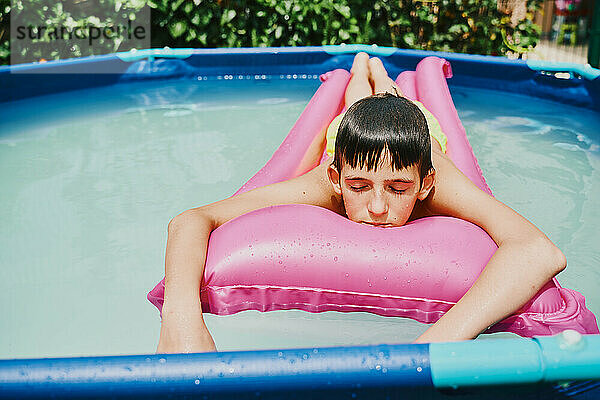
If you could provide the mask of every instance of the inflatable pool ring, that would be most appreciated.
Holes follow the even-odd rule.
[[[473,284],[497,248],[492,239],[478,226],[456,218],[437,216],[419,219],[400,227],[382,229],[359,224],[326,209],[314,206],[297,204],[274,206],[250,212],[227,222],[212,232],[209,243],[203,280],[200,291],[203,312],[226,315],[246,310],[263,311],[297,309],[313,312],[334,311],[364,311],[386,316],[407,317],[425,323],[434,323],[458,301]],[[298,165],[312,141],[343,108],[344,94],[350,75],[346,70],[338,69],[321,75],[323,82],[282,144],[265,166],[235,194],[302,175]],[[436,116],[448,138],[447,153],[461,171],[481,189],[491,194],[481,172],[454,107],[446,81],[452,75],[448,61],[429,56],[420,62],[415,71],[405,71],[398,76],[397,82],[407,97],[419,100]],[[508,331],[526,337],[555,334],[567,329],[573,329],[585,334],[599,333],[595,317],[585,306],[585,299],[580,293],[560,286],[555,277],[516,313],[490,327],[485,333]],[[164,300],[164,278],[147,296],[160,311]]]

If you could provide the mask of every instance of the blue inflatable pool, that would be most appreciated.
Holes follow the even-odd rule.
[[[508,339],[412,345],[390,345],[226,352],[208,354],[148,355],[0,360],[0,398],[104,398],[159,398],[188,396],[192,398],[341,398],[412,398],[519,399],[600,398],[600,336],[566,331],[556,336],[527,339]],[[371,46],[348,45],[298,48],[222,49],[170,49],[144,50],[87,58],[0,68],[0,103],[80,89],[100,87],[126,82],[189,77],[193,79],[239,78],[263,80],[265,75],[317,75],[336,68],[349,68],[354,52],[363,51],[385,58],[391,74],[414,68],[423,57],[433,55],[444,57],[451,62],[454,74],[453,85],[488,89],[521,94],[532,98],[548,99],[600,113],[600,71],[580,65],[515,61],[497,57],[411,51]],[[95,73],[105,69],[112,73]]]

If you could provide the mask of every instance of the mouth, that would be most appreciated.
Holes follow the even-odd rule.
[[[393,225],[389,223],[381,223],[369,222],[363,221],[360,223],[365,224],[378,227],[390,227]]]

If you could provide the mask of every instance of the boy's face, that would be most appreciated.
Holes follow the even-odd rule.
[[[370,171],[360,168],[353,168],[345,162],[340,175],[333,165],[329,167],[329,177],[335,192],[342,196],[347,216],[350,220],[360,223],[383,227],[403,226],[408,220],[417,200],[424,200],[433,186],[435,172],[430,173],[423,181],[423,185],[420,184],[419,168],[415,165],[401,170],[393,170],[387,156],[382,158],[377,171]]]

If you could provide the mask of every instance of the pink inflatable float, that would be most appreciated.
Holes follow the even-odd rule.
[[[200,294],[204,312],[226,315],[246,310],[266,311],[288,309],[299,309],[311,312],[336,311],[364,311],[386,316],[407,317],[425,323],[434,323],[459,300],[473,284],[497,248],[487,233],[477,226],[459,219],[438,216],[420,219],[401,227],[385,229],[358,224],[325,209],[307,205],[280,205],[250,212],[226,223],[213,232],[210,239],[203,281]],[[280,147],[266,165],[235,194],[294,177],[306,172],[298,170],[298,165],[313,139],[343,108],[344,91],[349,79],[349,72],[339,69],[320,76],[323,82]],[[448,154],[459,168],[480,188],[491,194],[471,149],[453,104],[446,82],[451,75],[449,62],[435,57],[430,57],[420,62],[415,71],[403,72],[396,80],[407,96],[421,101],[438,119],[448,138]],[[526,337],[555,334],[567,329],[573,329],[585,334],[599,333],[595,317],[585,306],[584,296],[575,291],[561,287],[555,277],[543,287],[540,292],[516,313],[488,329],[485,333],[509,331]],[[164,298],[164,279],[148,295],[148,299],[161,311]]]

